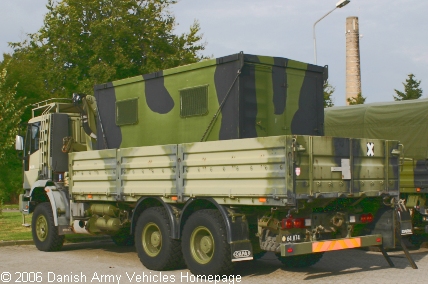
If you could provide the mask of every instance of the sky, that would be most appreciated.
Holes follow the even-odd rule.
[[[317,65],[329,65],[329,83],[335,87],[333,97],[335,106],[345,105],[346,71],[346,50],[345,25],[347,17],[355,16],[359,18],[360,42],[360,54],[362,95],[367,98],[365,103],[393,101],[394,89],[404,91],[403,83],[410,73],[414,74],[416,79],[422,81],[420,86],[423,90],[423,97],[428,97],[428,23],[426,16],[428,9],[428,1],[412,0],[352,0],[347,6],[335,10],[316,25]],[[313,24],[333,8],[339,0],[183,0],[179,0],[177,4],[171,6],[170,10],[176,16],[177,26],[175,32],[180,34],[188,31],[190,26],[195,20],[199,21],[203,35],[203,40],[206,44],[204,56],[221,57],[242,51],[249,54],[283,57],[314,64]],[[26,39],[26,34],[36,32],[43,24],[47,0],[0,0],[0,54],[12,52],[7,42],[18,42]]]

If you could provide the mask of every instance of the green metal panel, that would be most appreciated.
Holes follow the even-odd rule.
[[[115,200],[117,193],[117,186],[116,182],[117,178],[116,149],[110,150],[90,151],[70,153],[69,156],[70,166],[69,170],[70,178],[70,191],[76,200],[91,200],[95,199],[102,200]]]
[[[416,163],[417,161],[413,159],[405,159],[401,162],[404,164],[400,167],[400,191],[404,193],[415,193],[415,189],[418,185],[415,185],[415,174],[414,170],[416,167]]]
[[[269,196],[280,198],[286,197],[285,176],[285,136],[222,141],[216,142],[205,142],[182,144],[183,160],[181,164],[183,173],[183,194],[188,197],[199,196],[205,196],[225,198],[241,198],[245,197],[254,198]]]
[[[398,158],[391,155],[392,147],[398,148],[398,143],[396,142],[386,145],[385,141],[376,139],[357,139],[309,136],[297,136],[296,145],[300,145],[296,150],[296,193],[298,198],[300,197],[304,198],[310,195],[329,197],[369,195],[377,195],[381,192],[387,192],[391,189],[398,189],[398,178],[397,174]],[[367,143],[372,143],[373,147],[373,153],[368,154]]]
[[[167,145],[163,146],[154,146],[118,149],[118,164],[120,168],[120,184],[121,194],[127,198],[138,198],[143,195],[146,196],[160,196],[169,197],[173,195],[177,196],[176,167],[177,161],[176,157],[177,149],[177,145]]]

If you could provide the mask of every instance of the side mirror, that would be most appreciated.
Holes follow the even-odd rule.
[[[24,150],[24,140],[22,136],[16,135],[15,145],[15,149],[18,151],[20,151]]]

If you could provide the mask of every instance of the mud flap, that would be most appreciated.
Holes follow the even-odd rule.
[[[399,239],[400,243],[401,246],[405,255],[413,269],[418,269],[418,267],[412,257],[408,250],[408,249],[402,237],[402,236],[409,235],[413,234],[412,227],[413,229],[412,224],[411,216],[409,211],[400,210],[396,210],[397,221],[397,225],[399,230],[397,232],[397,239]]]
[[[231,258],[232,262],[244,261],[251,260],[253,259],[252,246],[250,241],[249,240],[245,240],[243,241],[239,241],[233,242],[230,244],[231,250]]]
[[[409,211],[397,211],[398,220],[400,227],[400,233],[402,236],[405,235],[409,235],[413,234],[413,232],[412,219]]]
[[[395,237],[395,209],[388,207],[384,207],[379,210],[375,217],[374,221],[367,226],[370,235],[378,234],[382,234],[383,244],[383,248],[395,248],[396,241]]]

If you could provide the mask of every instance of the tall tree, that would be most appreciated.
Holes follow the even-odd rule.
[[[393,96],[395,101],[409,100],[413,99],[417,99],[421,97],[422,95],[422,90],[419,86],[421,82],[419,79],[419,81],[415,80],[415,76],[411,73],[412,74],[408,74],[408,79],[406,79],[406,83],[402,83],[404,87],[404,92],[399,91],[395,88],[394,90],[397,95],[398,96]]]
[[[2,87],[3,90],[12,89],[15,91],[15,99],[22,99],[24,104],[28,106],[35,103],[49,98],[50,94],[44,89],[45,83],[37,60],[34,60],[29,53],[21,52],[16,52],[13,54],[3,54],[4,60],[0,64],[0,70],[4,69],[8,72]],[[22,121],[28,121],[31,117],[31,109],[26,107],[24,114],[21,118]]]
[[[349,105],[353,105],[364,104],[366,100],[366,97],[363,97],[361,93],[360,93],[355,97],[347,98],[347,101]]]
[[[198,22],[194,22],[187,33],[177,35],[173,32],[176,25],[175,19],[169,9],[177,0],[48,0],[44,23],[38,32],[29,35],[26,41],[10,44],[14,50],[13,55],[4,54],[4,60],[0,64],[1,77],[0,82],[0,130],[2,134],[0,138],[0,164],[3,169],[0,173],[0,197],[13,201],[16,193],[22,191],[21,164],[12,146],[21,114],[22,121],[28,121],[30,113],[26,111],[23,117],[21,106],[54,97],[70,97],[73,92],[92,93],[94,85],[128,77],[135,76],[202,60],[205,57],[199,54],[205,47]]]
[[[332,85],[331,86],[327,80],[323,83],[324,101],[324,108],[331,107],[335,106],[334,105],[332,94],[334,93],[335,89]]]
[[[105,0],[101,1],[83,0],[49,0],[47,6],[48,11],[45,17],[43,27],[36,33],[30,35],[29,39],[21,43],[12,44],[16,52],[30,52],[35,60],[39,61],[43,74],[46,91],[57,96],[69,97],[72,92],[92,93],[93,85],[151,72],[199,61],[205,57],[198,53],[204,49],[205,44],[201,42],[200,27],[197,21],[192,25],[188,33],[175,36],[174,31],[176,23],[174,17],[168,9],[177,0]]]
[[[3,63],[3,68],[0,69],[0,134],[0,165],[2,169],[0,173],[0,199],[4,199],[5,201],[9,201],[11,197],[19,188],[22,181],[16,182],[21,179],[21,173],[19,169],[20,162],[14,155],[11,148],[14,143],[15,136],[19,131],[19,126],[22,114],[24,109],[23,104],[24,98],[16,98],[16,85],[11,86],[7,86],[7,64]]]
[[[0,135],[0,164],[4,163],[4,156],[7,149],[11,147],[15,140],[15,136],[19,131],[19,125],[23,111],[23,99],[17,99],[15,95],[16,95],[16,85],[11,88],[7,88],[5,85],[7,73],[7,71],[4,67],[4,69],[0,70],[0,133],[3,135]]]

